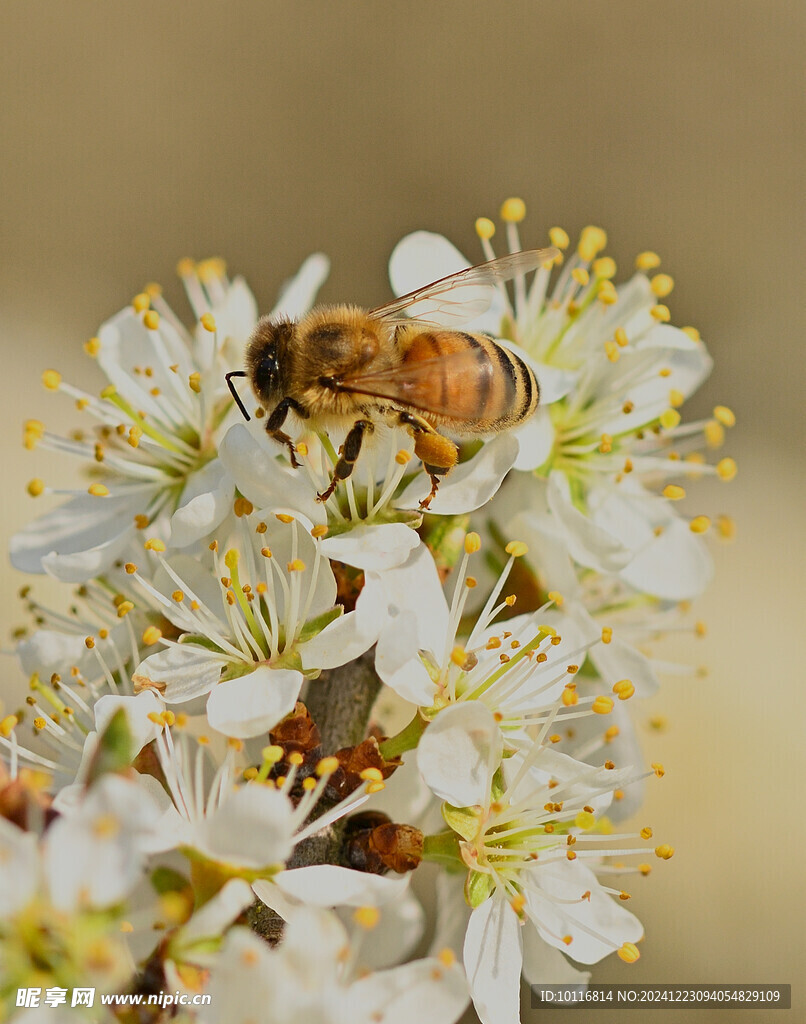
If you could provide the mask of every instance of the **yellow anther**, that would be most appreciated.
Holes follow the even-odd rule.
[[[215,318],[212,313],[206,311],[200,318],[200,322],[204,329],[211,333],[216,331],[216,323]]]
[[[549,591],[547,595],[548,600],[554,603],[557,607],[561,607],[564,603],[564,599],[563,595],[559,592],[555,591]]]
[[[669,484],[663,489],[662,495],[669,500],[682,500],[686,495],[685,489],[679,485]]]
[[[619,700],[626,700],[632,697],[635,692],[635,688],[632,682],[628,679],[624,679],[615,683],[612,688],[612,691],[618,696]]]
[[[504,602],[508,607],[513,607],[516,603],[517,599],[516,595],[512,594],[514,595],[509,595],[505,597]]]
[[[144,545],[144,549],[156,552],[163,552],[166,550],[166,546],[164,542],[158,538],[149,538]]]
[[[144,514],[136,514],[133,518],[133,520],[137,529],[141,530],[145,529],[149,525],[149,521],[148,517]]]
[[[450,659],[454,664],[463,669],[464,667],[467,656],[465,649],[462,646],[458,645],[453,647],[451,652]]]
[[[320,777],[333,774],[339,768],[340,762],[335,756],[329,756],[321,759],[317,764],[315,770],[317,775]]]
[[[299,767],[304,763],[304,756],[298,751],[294,751],[289,753],[286,759],[289,764]]]
[[[561,938],[561,940],[565,945],[570,946],[573,941],[573,937],[570,935],[566,935]]]
[[[665,769],[663,765],[659,762],[652,762],[651,767],[656,777],[660,778],[664,777],[665,773]]]
[[[577,284],[583,287],[589,283],[590,277],[587,271],[581,267],[577,267],[572,271],[571,275]]]
[[[284,751],[282,747],[278,745],[270,745],[262,748],[261,755],[263,761],[269,764],[275,764],[281,761],[284,756]]]
[[[142,635],[142,641],[147,646],[151,646],[157,643],[162,638],[162,631],[157,627],[152,625],[145,629]]]
[[[618,726],[613,725],[606,729],[603,735],[605,742],[610,743],[620,735],[620,730]]]
[[[481,539],[479,534],[475,532],[470,532],[465,536],[464,547],[465,551],[468,555],[473,554],[479,551],[481,547]]]
[[[599,285],[597,292],[597,297],[599,301],[606,305],[612,305],[616,303],[618,299],[618,295],[615,287],[610,280],[603,280]]]
[[[138,425],[134,425],[129,429],[128,443],[131,447],[136,448],[139,446],[139,441],[143,434],[142,430]]]
[[[188,384],[191,390],[195,393],[201,393],[201,374],[197,371],[195,371],[188,376]]]
[[[218,280],[226,277],[226,263],[221,257],[212,257],[204,260],[199,263],[196,268],[196,273],[203,282]]]
[[[736,527],[735,522],[730,516],[724,515],[720,515],[717,521],[717,528],[721,537],[727,540],[731,540],[735,538],[736,532]]]
[[[93,649],[95,646],[95,639],[91,636],[87,636],[84,641],[85,645],[88,649]]]
[[[316,788],[316,780],[311,776],[305,778],[302,782],[302,787],[303,791],[310,792]]]
[[[607,236],[604,230],[595,226],[587,226],[582,230],[579,243],[578,250],[580,256],[584,261],[589,262],[593,260],[599,252],[603,250],[607,243]]]
[[[239,518],[250,515],[254,511],[254,507],[251,501],[244,497],[240,496],[233,502],[233,510],[236,516]]]
[[[710,518],[705,515],[699,515],[690,520],[689,527],[692,533],[699,534],[705,533],[710,528],[711,522]]]
[[[485,645],[488,650],[496,649],[501,647],[502,642],[499,637],[494,636],[489,638]]]
[[[575,690],[569,685],[564,688],[561,696],[561,700],[564,706],[568,707],[577,705],[579,699]]]
[[[655,853],[657,857],[664,860],[668,860],[672,858],[675,852],[673,847],[667,844],[663,844],[655,848]]]
[[[707,633],[707,627],[704,621],[698,620],[694,625],[695,635],[699,637],[704,637]]]
[[[610,257],[601,257],[593,262],[593,271],[597,278],[611,280],[615,275],[617,271],[617,267],[615,261]]]
[[[736,422],[736,418],[735,415],[731,409],[723,405],[718,405],[713,410],[713,415],[716,420],[724,426],[730,428],[734,426]]]
[[[380,911],[378,907],[374,906],[364,906],[356,908],[353,914],[353,921],[360,927],[366,930],[370,930],[375,928],[379,922],[380,918]]]
[[[680,329],[692,340],[698,343],[701,339],[700,331],[696,328],[691,326],[687,326]]]
[[[276,514],[275,518],[279,521],[284,524],[289,524],[294,521],[294,517],[290,515],[286,514]]]
[[[104,485],[100,483],[92,483],[88,489],[88,494],[98,497],[107,497],[110,493],[108,488]]]
[[[671,319],[671,314],[669,308],[663,304],[657,304],[650,308],[650,315],[659,322],[666,323]]]
[[[131,562],[126,562],[124,568],[126,573],[131,575],[135,574],[138,570],[137,565]]]
[[[32,497],[38,497],[45,491],[45,485],[43,480],[39,478],[34,478],[28,482],[26,489],[28,494]]]
[[[670,275],[661,273],[654,276],[650,282],[651,289],[654,295],[659,298],[665,298],[671,293],[674,287],[674,280]]]
[[[485,217],[480,217],[475,222],[475,230],[480,239],[489,240],[494,236],[496,229],[494,222],[490,219]]]
[[[19,719],[13,714],[4,717],[0,722],[0,733],[4,738],[8,738],[18,723]]]
[[[300,458],[304,458],[308,456],[309,450],[307,444],[300,442],[295,445],[297,454]]]
[[[134,604],[130,601],[123,601],[118,605],[117,610],[117,617],[122,618],[134,609]]]
[[[646,841],[653,837],[653,830],[650,826],[646,826],[641,829],[639,834],[642,839]]]
[[[504,221],[512,223],[518,223],[522,221],[526,214],[526,206],[522,199],[516,197],[512,197],[505,200],[500,209],[500,216]]]
[[[297,558],[287,563],[287,568],[288,572],[301,572],[305,571],[306,567],[305,563],[301,559]]]
[[[613,633],[613,629],[610,627],[603,627],[601,634],[601,639],[603,643],[608,644],[612,641]]]
[[[725,435],[723,426],[715,420],[710,420],[705,424],[704,431],[704,435],[706,443],[710,448],[715,449],[721,447],[724,442]]]
[[[720,460],[716,467],[717,473],[720,478],[725,481],[730,481],[736,476],[737,470],[737,465],[734,459],[728,457]]]
[[[95,357],[99,354],[101,346],[100,341],[97,337],[92,337],[85,342],[83,346],[85,353],[91,357]]]
[[[61,381],[61,375],[58,371],[50,369],[43,372],[41,379],[43,385],[46,389],[54,391],[59,389]]]
[[[607,357],[610,362],[613,363],[617,362],[620,357],[620,349],[614,340],[609,340],[604,342],[604,349]]]
[[[270,548],[264,546],[261,549],[261,555],[266,558],[272,558],[272,553]]]
[[[528,553],[528,547],[523,541],[510,541],[505,548],[506,553],[515,558],[522,557]]]
[[[621,326],[614,331],[614,339],[620,347],[626,347],[628,344],[628,338],[625,330]]]
[[[438,953],[437,957],[442,965],[446,968],[452,967],[456,962],[456,957],[453,951],[447,947],[443,949]]]
[[[637,270],[646,272],[655,269],[659,266],[661,261],[659,255],[652,251],[646,251],[639,254],[636,258],[635,265]]]
[[[584,810],[582,810],[575,815],[574,823],[577,828],[587,830],[594,826],[596,820],[594,814]]]
[[[610,698],[603,695],[598,695],[593,701],[591,707],[593,712],[597,714],[603,715],[611,713],[614,706],[614,701]]]
[[[320,524],[313,527],[310,532],[312,537],[316,539],[323,538],[328,534],[329,528],[326,524]]]
[[[619,949],[617,952],[618,957],[624,962],[630,964],[635,963],[640,957],[640,952],[635,944],[626,941]]]
[[[369,796],[382,791],[386,788],[385,783],[381,781],[368,784],[366,788],[366,792]]]
[[[562,250],[567,249],[570,243],[570,239],[566,231],[562,227],[554,226],[549,231],[549,237],[552,245]]]
[[[522,914],[526,904],[526,898],[522,893],[518,893],[510,900],[510,904],[515,913],[519,915]]]
[[[363,781],[376,782],[382,781],[383,777],[379,769],[375,767],[369,767],[362,770],[359,774],[359,776]]]
[[[109,384],[101,390],[100,395],[101,398],[106,400],[114,398],[117,394],[117,390],[113,384]]]
[[[681,420],[680,414],[675,408],[669,408],[660,414],[659,421],[661,427],[667,430],[671,430],[678,426]]]
[[[132,305],[136,313],[144,312],[150,308],[150,296],[144,292],[135,296],[132,301]]]
[[[194,275],[196,267],[195,261],[189,257],[184,257],[178,261],[176,268],[177,275],[183,278]]]
[[[154,330],[158,329],[160,321],[159,314],[154,310],[150,310],[144,315],[143,322],[146,328],[150,330]]]
[[[677,389],[671,389],[669,393],[669,404],[673,409],[677,409],[684,403],[685,397],[682,392]]]
[[[143,291],[152,298],[152,299],[161,295],[163,291],[162,286],[156,282],[150,282],[144,286]]]

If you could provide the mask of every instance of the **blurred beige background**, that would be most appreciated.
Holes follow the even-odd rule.
[[[633,908],[647,925],[642,960],[629,970],[617,960],[597,967],[593,978],[657,982],[792,982],[795,1007],[789,1014],[749,1011],[736,1019],[753,1022],[803,1019],[804,787],[803,505],[804,382],[802,336],[805,7],[780,0],[617,0],[569,3],[348,2],[291,4],[268,0],[184,3],[5,0],[0,133],[5,151],[1,210],[4,481],[2,527],[6,534],[46,507],[26,497],[23,484],[34,475],[68,482],[70,470],[19,448],[21,419],[32,415],[69,428],[75,421],[68,402],[42,392],[38,373],[51,364],[92,389],[101,385],[80,344],[147,281],[161,280],[170,299],[180,300],[172,271],[179,256],[220,254],[251,283],[264,309],[307,253],[323,249],[334,261],[324,298],[377,303],[388,297],[385,262],[399,236],[421,226],[447,233],[470,255],[478,252],[472,222],[514,193],[527,201],[524,243],[543,244],[547,227],[559,223],[573,235],[589,221],[603,225],[625,274],[638,250],[656,248],[677,285],[670,302],[675,323],[696,323],[717,361],[713,377],[686,410],[691,417],[727,401],[740,418],[726,448],[741,464],[733,485],[699,489],[696,511],[729,512],[738,520],[738,540],[717,550],[718,581],[697,608],[711,630],[689,656],[712,667],[708,678],[671,679],[643,716],[667,714],[671,725],[663,735],[645,733],[647,757],[667,764],[642,816],[678,853],[634,890]],[[4,624],[21,622],[13,576],[2,594]],[[674,1013],[674,1021],[725,1024],[732,1012]],[[566,1014],[525,1012],[525,1021],[567,1021]]]

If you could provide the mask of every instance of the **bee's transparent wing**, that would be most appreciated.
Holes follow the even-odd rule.
[[[560,254],[554,246],[543,249],[519,251],[458,272],[407,294],[369,312],[371,316],[393,322],[411,319],[423,323],[455,328],[483,314],[490,306],[496,289],[513,278],[524,275],[550,262]]]
[[[463,394],[484,393],[495,369],[489,359],[478,357],[478,349],[465,348],[432,359],[407,361],[394,368],[369,373],[338,381],[337,390],[388,400],[399,406],[449,417],[458,422],[465,419],[472,421],[476,416],[464,416],[457,406],[456,389],[460,388]]]

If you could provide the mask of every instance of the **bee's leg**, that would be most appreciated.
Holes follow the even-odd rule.
[[[293,409],[301,418],[308,418],[308,413],[294,398],[286,397],[281,400],[269,416],[266,423],[266,431],[275,441],[288,447],[292,467],[296,469],[301,465],[296,457],[296,449],[291,439],[281,428],[285,421],[289,409]]]
[[[458,462],[458,449],[454,443],[442,435],[424,419],[410,412],[400,412],[398,422],[411,428],[414,438],[414,448],[416,456],[422,461],[431,482],[431,490],[428,496],[420,502],[420,509],[426,510],[438,491],[439,477],[444,475]]]
[[[355,463],[359,456],[365,432],[374,430],[374,424],[369,420],[357,420],[346,436],[340,451],[340,456],[334,468],[333,476],[326,490],[316,496],[318,501],[325,502],[332,495],[339,482],[345,480],[351,475]]]

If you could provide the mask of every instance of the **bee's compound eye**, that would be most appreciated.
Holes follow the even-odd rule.
[[[278,367],[278,363],[276,355],[272,349],[264,355],[260,360],[256,369],[257,378],[262,382],[270,383],[277,374]]]

